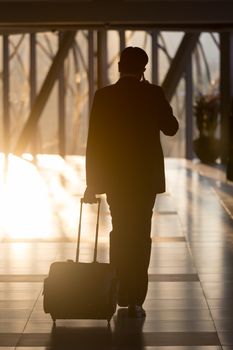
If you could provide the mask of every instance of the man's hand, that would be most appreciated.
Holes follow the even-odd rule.
[[[97,199],[95,193],[96,192],[94,192],[90,189],[87,187],[85,191],[83,199],[84,203],[88,203],[90,204],[97,203]]]

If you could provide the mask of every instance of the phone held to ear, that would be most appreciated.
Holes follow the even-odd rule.
[[[142,75],[141,82],[145,84],[150,84],[148,80],[145,79],[144,73],[142,73]]]

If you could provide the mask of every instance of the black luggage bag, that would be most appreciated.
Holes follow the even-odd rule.
[[[98,232],[99,223],[100,201],[98,197],[98,209],[95,241],[94,258],[92,263],[83,263],[79,262],[79,255],[83,199],[81,199],[77,249],[76,254],[76,262],[69,260],[66,262],[55,262],[51,264],[48,277],[44,281],[44,298],[43,303],[45,313],[50,313],[54,322],[58,319],[107,319],[109,323],[116,309],[117,289],[116,273],[110,264],[106,263],[97,263],[97,256]]]

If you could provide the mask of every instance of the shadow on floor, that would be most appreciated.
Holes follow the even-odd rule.
[[[108,350],[113,349],[115,350],[125,348],[129,349],[130,348],[141,350],[144,348],[142,332],[144,321],[144,319],[129,319],[127,315],[127,309],[118,309],[116,317],[112,321],[111,326],[101,327],[76,328],[60,327],[55,327],[51,335],[51,345],[46,350],[69,349],[83,350],[88,349],[97,349]]]

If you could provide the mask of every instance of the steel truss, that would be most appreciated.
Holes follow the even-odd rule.
[[[31,150],[34,155],[38,152],[37,143],[37,126],[44,108],[49,97],[56,80],[59,82],[58,97],[59,108],[58,153],[63,157],[67,154],[66,145],[66,134],[65,130],[66,124],[66,110],[65,105],[66,87],[66,82],[64,61],[69,51],[74,50],[74,55],[76,59],[77,70],[78,68],[78,59],[74,49],[75,45],[77,50],[77,43],[75,43],[76,31],[65,31],[59,33],[59,45],[57,53],[52,59],[51,66],[39,91],[37,91],[36,47],[37,43],[35,33],[30,34],[30,72],[29,76],[30,86],[30,101],[31,109],[27,119],[17,141],[16,145],[13,152],[20,155],[28,149],[28,145],[31,145]],[[195,57],[198,57],[198,46],[200,49],[200,32],[186,33],[181,41],[174,57],[170,57],[164,42],[161,39],[161,33],[156,29],[144,31],[150,34],[152,49],[152,81],[155,83],[161,83],[169,100],[175,95],[177,86],[183,77],[186,82],[186,97],[185,101],[186,119],[186,148],[185,152],[186,158],[192,159],[192,131],[193,118],[192,114],[193,102],[192,96],[193,90],[192,65],[192,53],[195,52]],[[86,68],[88,80],[88,101],[90,109],[95,89],[103,86],[109,83],[107,73],[109,66],[107,54],[107,31],[103,29],[97,31],[90,29],[87,32],[88,48],[88,64]],[[221,60],[221,82],[220,86],[222,102],[221,116],[221,133],[223,142],[223,158],[226,158],[228,141],[227,133],[230,111],[230,100],[233,95],[232,83],[233,79],[226,78],[232,76],[233,68],[232,66],[233,58],[232,32],[226,33],[221,33],[221,48],[220,52]],[[9,34],[3,34],[3,106],[4,150],[6,155],[12,150],[10,136],[9,88]],[[162,83],[159,78],[158,62],[159,58],[158,53],[161,48],[164,51],[169,62],[170,67]],[[119,51],[125,47],[126,43],[125,29],[119,29]],[[207,75],[209,76],[207,64]],[[94,68],[97,67],[97,74]],[[17,47],[14,52],[17,53]],[[205,53],[201,50],[203,56]]]

